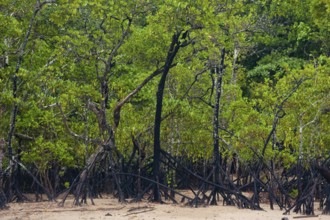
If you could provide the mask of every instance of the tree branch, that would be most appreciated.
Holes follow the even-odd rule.
[[[82,139],[82,140],[86,141],[86,138],[88,139],[88,141],[99,144],[102,142],[98,139],[90,139],[84,136],[82,135],[80,135],[76,133],[71,130],[68,124],[67,119],[64,113],[60,104],[58,103],[56,103],[56,105],[59,109],[62,116],[62,120],[67,130],[70,134],[71,135],[76,138]]]
[[[164,67],[161,68],[156,70],[153,73],[143,80],[144,81],[140,84],[131,92],[124,98],[119,102],[118,102],[116,106],[113,114],[114,120],[114,128],[115,130],[118,126],[120,121],[120,115],[121,107],[126,103],[136,94],[150,81],[156,76],[163,72],[164,71]],[[172,63],[171,68],[177,65]]]

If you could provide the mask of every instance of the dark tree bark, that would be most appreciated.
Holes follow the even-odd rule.
[[[319,173],[325,178],[328,183],[329,185],[330,183],[330,169],[325,166],[321,166],[317,164],[315,166]]]
[[[330,185],[329,183],[325,191],[326,196],[325,197],[325,204],[324,204],[325,206],[323,210],[323,214],[328,215],[330,215]]]
[[[0,209],[6,207],[7,200],[5,194],[4,195],[3,184],[3,176],[2,163],[4,156],[4,152],[5,144],[6,144],[4,139],[0,139]]]
[[[222,90],[222,81],[224,70],[225,49],[223,48],[221,51],[221,58],[219,66],[215,66],[215,72],[217,75],[216,88],[215,101],[213,119],[213,152],[214,180],[215,184],[219,185],[221,183],[221,179],[220,176],[222,159],[219,148],[219,116],[220,102]],[[218,189],[215,187],[213,191],[213,193],[211,202],[212,206],[217,204],[216,199],[216,197]]]
[[[181,33],[182,32],[178,32],[173,35],[172,40],[167,56],[165,63],[163,72],[161,78],[159,82],[156,96],[157,100],[155,117],[154,132],[154,143],[153,166],[153,177],[155,181],[153,192],[153,200],[158,202],[162,201],[161,200],[159,189],[159,185],[160,163],[160,159],[161,149],[160,136],[161,130],[160,132],[162,118],[162,114],[163,96],[165,86],[166,78],[168,74],[174,59],[180,47],[182,46],[179,40]]]
[[[327,181],[328,185],[326,188],[325,192],[326,196],[325,201],[325,206],[323,210],[323,214],[329,215],[330,213],[330,169],[324,165],[320,165],[316,164],[315,167],[317,170],[326,181]]]

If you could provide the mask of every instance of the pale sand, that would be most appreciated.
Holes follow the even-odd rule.
[[[120,220],[124,219],[135,220],[163,220],[167,219],[186,220],[190,219],[207,220],[216,220],[214,219],[229,220],[280,220],[286,216],[289,220],[296,219],[301,219],[293,217],[302,216],[301,214],[292,213],[289,215],[283,215],[283,212],[277,206],[275,210],[270,210],[269,205],[265,204],[261,206],[266,210],[264,211],[255,211],[247,209],[239,209],[235,207],[221,205],[196,208],[188,207],[181,204],[174,205],[172,204],[158,204],[145,202],[135,203],[129,203],[121,204],[115,199],[109,198],[94,199],[96,205],[85,205],[78,207],[72,206],[72,199],[67,200],[64,207],[58,207],[57,203],[51,202],[27,203],[11,203],[9,209],[4,210],[0,210],[0,220],[37,220],[46,219],[53,220],[57,219],[64,220],[74,220],[78,219],[85,220],[91,220],[104,219],[111,220],[116,219]],[[316,210],[317,217],[311,217],[306,219],[330,220],[330,215],[322,215],[320,211]]]

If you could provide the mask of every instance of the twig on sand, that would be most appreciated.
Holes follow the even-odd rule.
[[[129,216],[130,215],[143,213],[155,210],[155,208],[153,207],[143,206],[141,207],[134,207],[129,209],[128,212],[130,212],[125,215],[125,216]],[[137,211],[137,210],[141,210],[142,211]]]

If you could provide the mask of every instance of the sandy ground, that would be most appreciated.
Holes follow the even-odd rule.
[[[235,207],[221,205],[196,208],[188,207],[181,204],[158,204],[145,202],[135,203],[126,203],[124,204],[118,203],[116,199],[109,197],[95,200],[96,205],[84,205],[77,207],[72,205],[72,199],[68,199],[63,208],[59,207],[57,203],[53,202],[23,203],[11,203],[9,208],[4,210],[0,210],[0,220],[53,220],[57,219],[64,220],[74,220],[78,219],[85,220],[91,220],[104,219],[111,220],[116,219],[120,220],[124,219],[133,220],[163,220],[167,219],[186,220],[190,219],[207,220],[213,220],[217,219],[226,220],[280,220],[284,217],[290,219],[299,219],[304,216],[300,214],[291,213],[290,215],[283,215],[283,211],[278,209],[274,210],[270,210],[268,205],[263,205],[264,211],[254,211],[246,209],[239,209]],[[317,217],[310,217],[307,219],[330,220],[330,216],[323,215],[317,209],[316,213]]]

